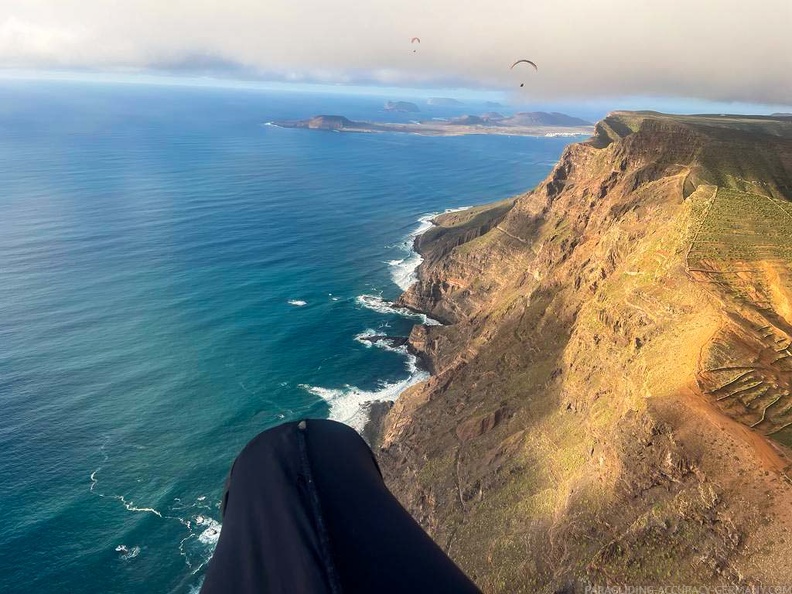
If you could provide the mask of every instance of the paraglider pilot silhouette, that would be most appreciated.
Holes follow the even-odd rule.
[[[533,66],[534,70],[538,71],[538,66],[532,61],[525,59],[520,59],[522,60],[518,60],[511,65],[510,69],[512,70],[518,65],[522,63],[529,64],[527,65]],[[523,81],[520,85],[521,89],[525,86]]]
[[[222,504],[223,528],[201,590],[202,594],[266,593],[271,594],[361,594],[478,593],[478,589],[429,537],[387,489],[372,452],[359,435],[348,426],[329,420],[305,420],[287,423],[263,432],[247,444],[232,466]]]

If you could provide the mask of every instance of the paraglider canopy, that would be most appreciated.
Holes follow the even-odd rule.
[[[525,63],[529,64],[534,67],[534,69],[538,71],[538,68],[536,64],[532,61],[525,59],[520,59],[522,60],[518,60],[511,65],[510,69],[512,69],[516,66],[521,63]]]
[[[538,70],[538,66],[532,61],[525,59],[521,59],[516,61],[511,65],[510,69],[514,69],[518,64],[524,63],[528,64],[533,67],[537,72]],[[521,89],[522,88],[524,87],[524,82],[520,84]]]

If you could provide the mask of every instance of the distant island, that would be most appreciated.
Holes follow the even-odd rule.
[[[488,112],[479,116],[469,115],[449,119],[448,123],[454,125],[475,125],[515,127],[520,126],[529,126],[592,127],[593,124],[585,120],[557,112],[519,112],[512,116],[505,116],[497,112]]]
[[[419,107],[415,103],[403,101],[387,101],[384,106],[385,111],[394,112],[420,112]]]
[[[508,116],[495,112],[488,112],[480,115],[469,115],[443,120],[429,120],[407,123],[385,123],[362,121],[354,121],[342,115],[318,115],[306,120],[288,120],[271,122],[270,125],[285,128],[296,128],[342,132],[371,133],[397,132],[433,136],[455,136],[475,134],[535,136],[581,136],[593,134],[594,128],[591,123],[581,119],[561,113],[533,112],[523,112]]]
[[[457,99],[451,98],[440,98],[434,97],[427,100],[427,105],[442,106],[460,106],[465,104]]]

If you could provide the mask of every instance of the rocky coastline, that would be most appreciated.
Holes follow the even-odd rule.
[[[669,116],[653,113],[616,112],[598,123],[591,141],[568,146],[551,175],[535,189],[511,200],[436,217],[434,226],[414,241],[423,259],[415,282],[396,303],[444,322],[442,326],[415,325],[406,344],[432,374],[429,380],[406,390],[394,404],[374,405],[367,430],[387,482],[397,497],[485,592],[582,592],[591,586],[652,584],[752,587],[792,582],[792,555],[784,544],[792,533],[792,354],[792,267],[792,123],[787,118],[730,116]]]

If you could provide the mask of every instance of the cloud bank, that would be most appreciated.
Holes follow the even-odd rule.
[[[30,0],[5,0],[0,6],[0,68],[58,68],[120,71],[151,70],[313,82],[513,89],[537,99],[560,99],[647,95],[792,104],[792,2],[788,0],[667,0],[662,3],[645,0],[503,0],[499,2],[435,0],[334,0]],[[509,71],[509,65],[520,57],[536,61],[540,72]],[[413,35],[421,38],[421,45],[409,43]]]

